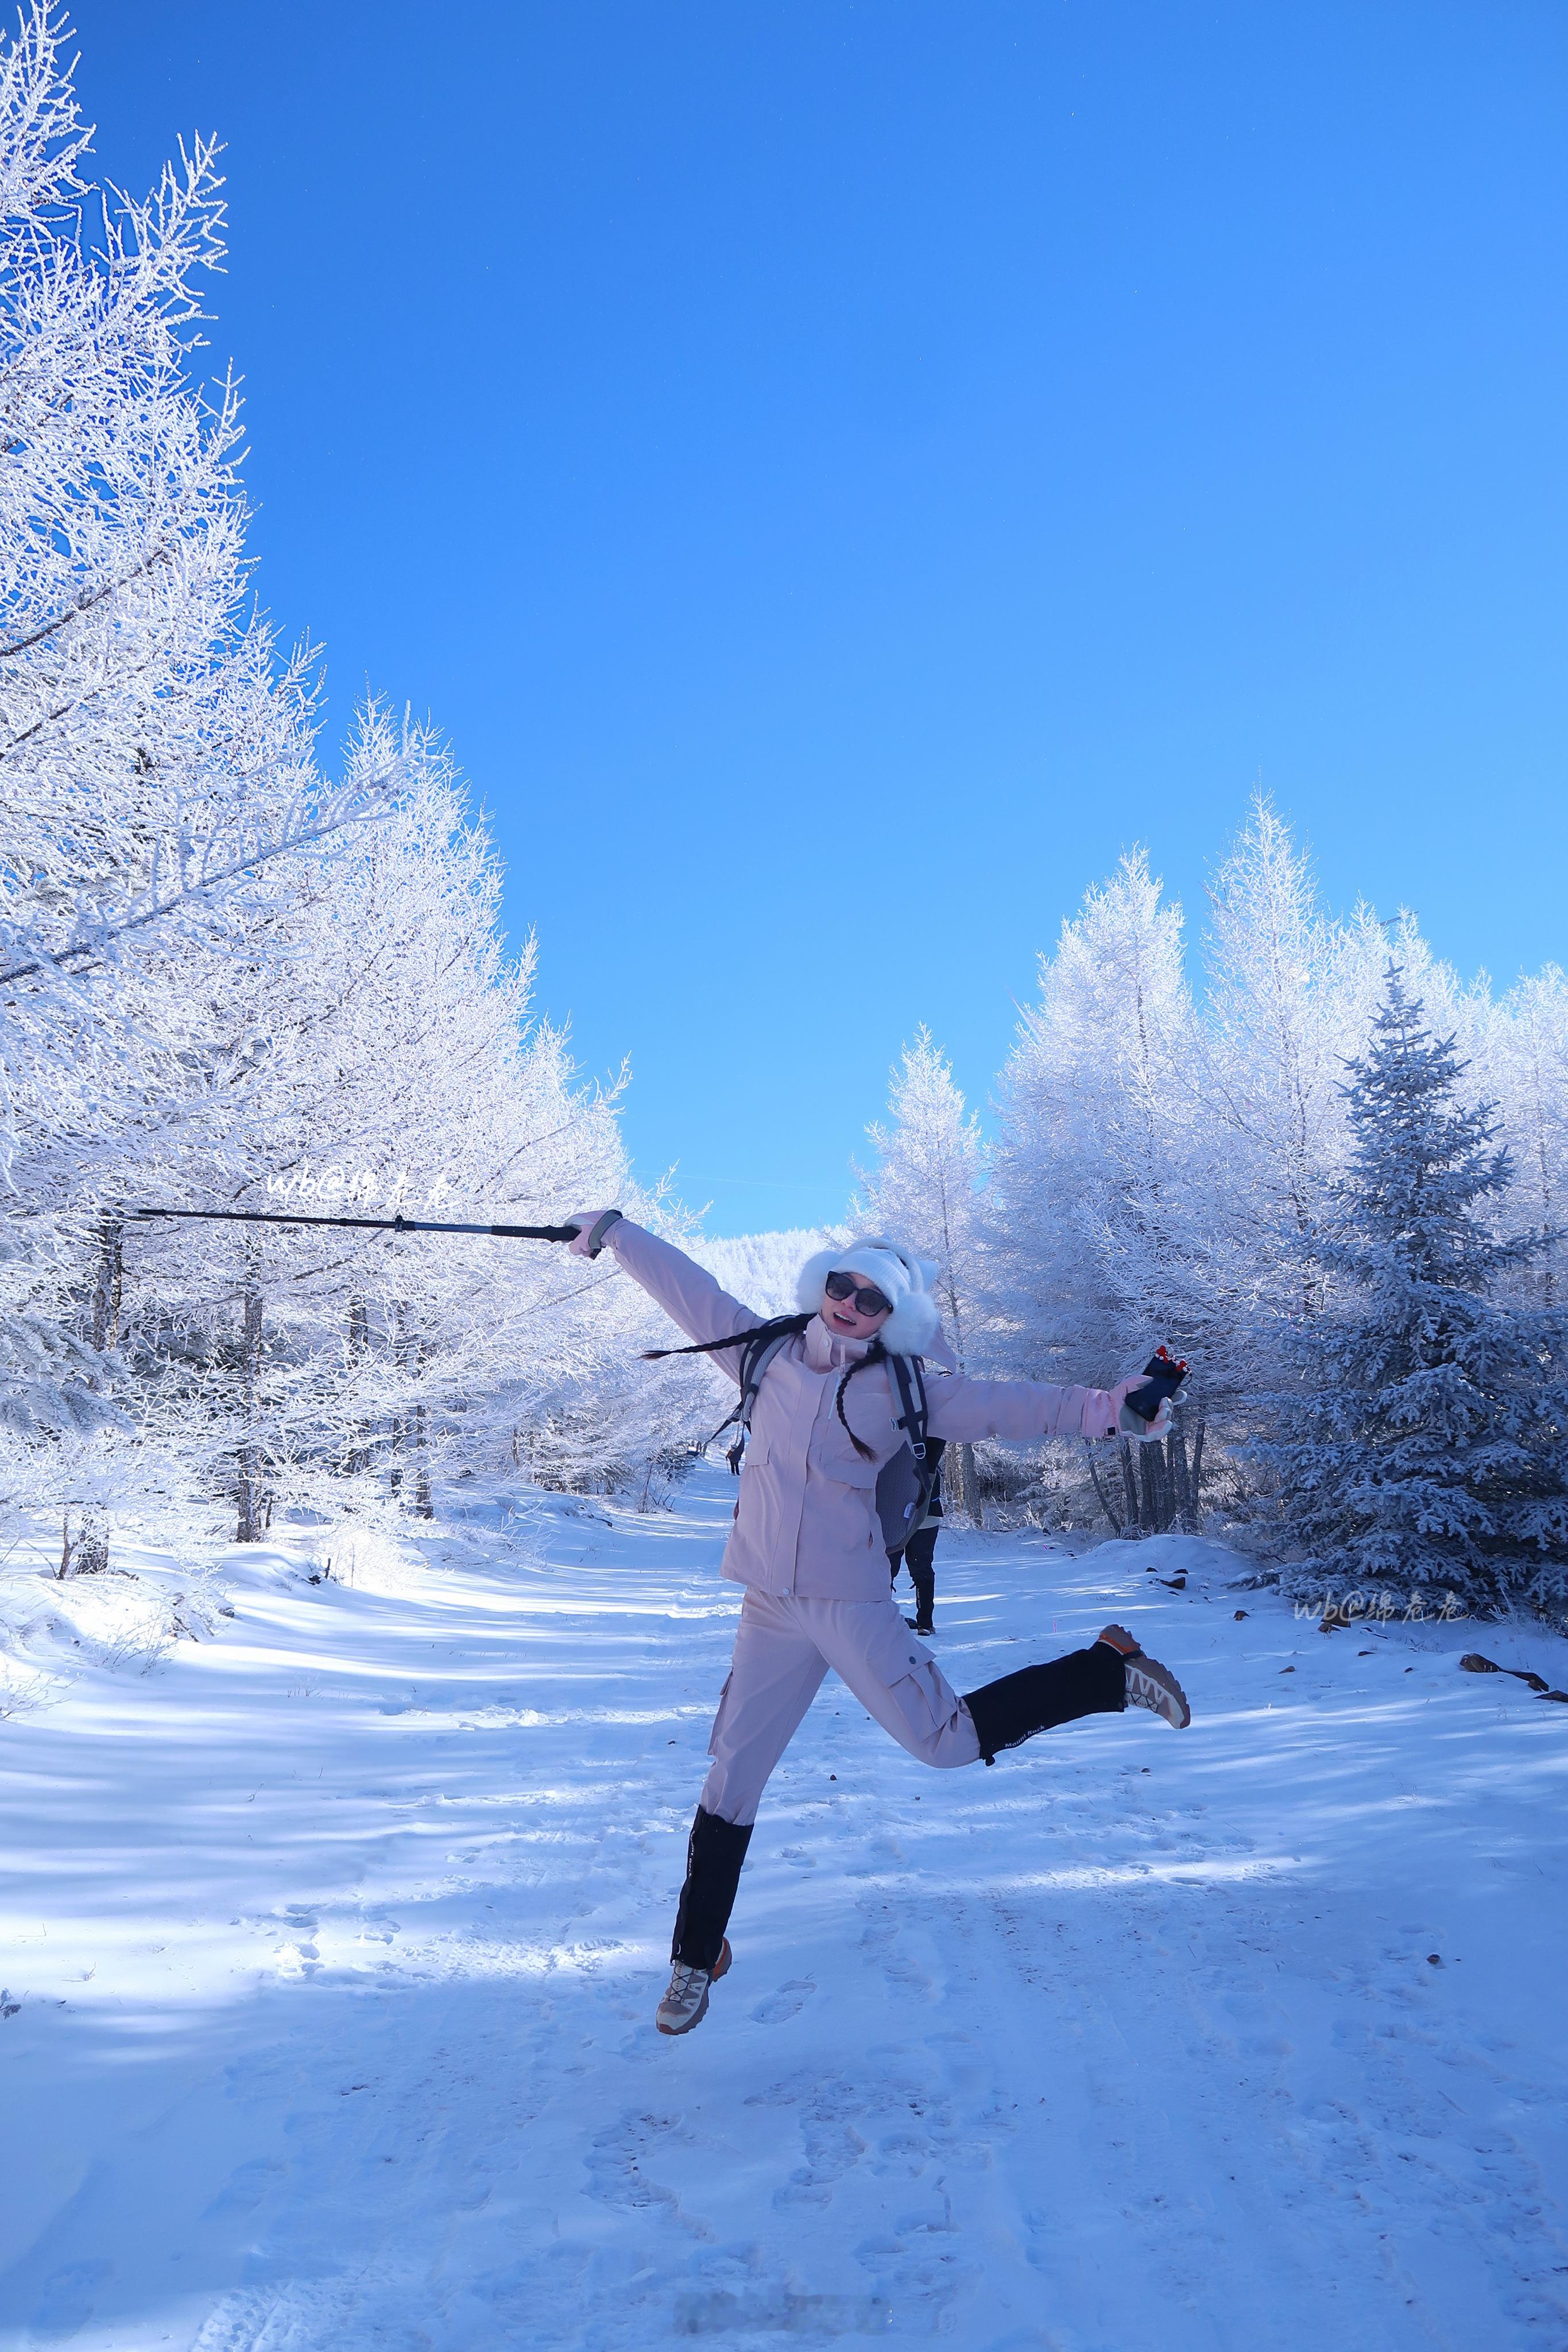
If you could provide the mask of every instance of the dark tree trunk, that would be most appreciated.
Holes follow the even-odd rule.
[[[1197,1424],[1194,1439],[1190,1479],[1190,1488],[1192,1502],[1192,1533],[1199,1532],[1201,1517],[1201,1488],[1202,1461],[1206,1423],[1200,1418]]]
[[[109,1534],[107,1512],[101,1506],[90,1505],[81,1508],[74,1534],[68,1509],[62,1525],[62,1553],[56,1580],[107,1571],[109,1564]]]
[[[1117,1513],[1109,1495],[1102,1485],[1096,1462],[1094,1446],[1085,1440],[1085,1452],[1091,1476],[1100,1505],[1112,1527],[1116,1537],[1121,1538],[1125,1534],[1125,1522]]]
[[[1190,1477],[1183,1421],[1179,1410],[1173,1412],[1172,1427],[1164,1445],[1170,1489],[1172,1523],[1179,1522],[1185,1531],[1191,1531]]]
[[[978,1526],[977,1483],[973,1444],[966,1441],[949,1444],[944,1455],[942,1466],[944,1509],[972,1525]]]
[[[427,1519],[434,1517],[429,1470],[426,1407],[417,1397],[392,1424],[393,1465],[389,1476],[392,1492],[401,1495],[411,1487],[414,1514]],[[394,1311],[394,1357],[401,1372],[423,1370],[428,1354],[423,1342],[408,1332],[406,1309],[400,1304]]]
[[[122,1260],[123,1222],[106,1214],[100,1222],[99,1258],[92,1299],[92,1344],[98,1352],[114,1349],[118,1340],[122,1293],[123,1264]]]
[[[1172,1522],[1178,1522],[1185,1532],[1197,1534],[1200,1528],[1199,1481],[1204,1425],[1200,1420],[1196,1426],[1192,1455],[1189,1460],[1186,1414],[1178,1404],[1174,1412],[1172,1429],[1166,1444],[1166,1458],[1172,1484]]]
[[[264,1303],[253,1272],[243,1297],[242,1383],[244,1430],[238,1454],[236,1542],[258,1541],[264,1529],[260,1450],[258,1442],[260,1368]]]
[[[414,1505],[416,1515],[424,1519],[433,1519],[434,1515],[428,1459],[425,1405],[421,1402],[414,1406],[413,1416],[413,1433],[415,1460],[414,1472]]]
[[[1158,1444],[1140,1444],[1136,1447],[1140,1508],[1140,1533],[1150,1534],[1161,1531],[1162,1520],[1161,1473],[1164,1468]]]
[[[1138,1531],[1141,1527],[1140,1505],[1132,1441],[1119,1436],[1116,1441],[1119,1465],[1123,1482],[1125,1507],[1125,1520],[1128,1529]]]
[[[368,1311],[363,1299],[354,1298],[350,1304],[348,1342],[351,1377],[369,1352],[370,1339]],[[365,1472],[370,1467],[369,1430],[365,1424],[360,1423],[355,1428],[344,1462],[345,1471],[350,1475]]]

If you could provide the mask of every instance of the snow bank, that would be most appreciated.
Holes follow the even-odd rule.
[[[58,1578],[58,1535],[36,1530],[17,1539],[0,1568],[0,1716],[16,1715],[50,1702],[90,1666],[122,1672],[147,1667],[180,1638],[198,1639],[210,1634],[228,1606],[213,1563],[129,1542],[115,1544],[110,1566],[99,1572]]]

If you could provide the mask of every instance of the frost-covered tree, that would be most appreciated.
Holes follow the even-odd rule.
[[[873,1227],[893,1234],[936,1265],[938,1292],[946,1333],[961,1363],[966,1358],[980,1278],[977,1190],[985,1163],[978,1118],[969,1113],[946,1057],[923,1025],[891,1075],[888,1124],[874,1123],[866,1132],[878,1158],[871,1172],[858,1171],[860,1197],[854,1217],[862,1231]]]
[[[905,1242],[937,1266],[937,1290],[945,1331],[961,1368],[967,1368],[983,1279],[978,1191],[986,1158],[977,1117],[968,1112],[946,1057],[923,1025],[891,1075],[888,1125],[874,1124],[866,1131],[878,1157],[873,1171],[858,1171],[860,1195],[853,1220],[861,1230],[881,1229]],[[974,1449],[965,1444],[955,1449],[946,1471],[948,1502],[963,1513],[977,1507]]]
[[[1210,1399],[1221,1407],[1272,1384],[1285,1333],[1318,1309],[1318,1247],[1333,1184],[1343,1170],[1347,1134],[1341,1083],[1345,1060],[1367,1032],[1385,953],[1383,932],[1367,914],[1338,926],[1323,913],[1309,862],[1266,797],[1259,795],[1244,829],[1213,879],[1205,959],[1205,997],[1196,1061],[1205,1147],[1207,1301],[1200,1343],[1210,1360]]]
[[[279,663],[273,632],[250,604],[244,546],[248,517],[236,470],[242,423],[232,381],[206,394],[192,377],[202,338],[202,277],[222,264],[223,205],[214,142],[200,140],[145,200],[105,196],[81,174],[87,144],[53,7],[35,0],[0,57],[0,984],[54,983],[101,965],[153,923],[222,921],[223,886],[341,822],[349,812],[323,792],[313,764],[308,663]]]
[[[998,1088],[998,1132],[986,1199],[988,1347],[1007,1367],[1057,1381],[1104,1380],[1115,1368],[1133,1370],[1162,1341],[1190,1356],[1207,1301],[1203,1205],[1194,1177],[1202,1174],[1194,1081],[1194,1013],[1184,969],[1181,908],[1166,904],[1142,849],[1132,851],[1062,929],[1055,957],[1042,961],[1039,1001],[1026,1013]],[[1121,1447],[1119,1501],[1101,1496],[1115,1523],[1135,1528],[1167,1524],[1178,1508],[1190,1520],[1197,1507],[1186,1411],[1167,1449]]]
[[[1298,1335],[1304,1385],[1294,1412],[1272,1448],[1287,1528],[1303,1556],[1288,1579],[1297,1590],[1343,1595],[1349,1589],[1429,1606],[1452,1592],[1465,1607],[1492,1609],[1517,1599],[1556,1611],[1568,1601],[1568,1394],[1563,1320],[1504,1297],[1507,1277],[1543,1254],[1545,1235],[1497,1236],[1495,1216],[1513,1177],[1490,1106],[1458,1107],[1463,1069],[1449,1038],[1433,1036],[1397,966],[1390,964],[1369,1047],[1351,1066],[1345,1100],[1352,1141],[1349,1171],[1334,1192],[1334,1224],[1318,1254],[1332,1296]]]
[[[1471,1049],[1490,1093],[1495,1095],[1514,1171],[1515,1182],[1504,1204],[1504,1224],[1511,1230],[1540,1229],[1554,1235],[1518,1276],[1521,1291],[1547,1309],[1568,1305],[1568,973],[1551,964],[1538,974],[1521,978],[1493,1010]]]
[[[1158,1339],[1182,1336],[1170,1327],[1171,1301],[1190,1226],[1176,1212],[1186,1145],[1192,1010],[1183,967],[1181,908],[1165,903],[1142,850],[1134,850],[1104,886],[1087,892],[1081,914],[1064,923],[1054,957],[1041,960],[1040,997],[1025,1013],[998,1089],[998,1133],[988,1203],[994,1277],[989,1302],[1000,1352],[1021,1369],[1071,1381],[1095,1376]]]
[[[199,142],[144,202],[102,196],[83,173],[88,142],[59,45],[67,28],[46,0],[33,0],[0,55],[0,1192],[13,1232],[0,1271],[0,1419],[68,1432],[92,1419],[103,1373],[86,1333],[64,1328],[77,1257],[98,1229],[99,1182],[122,1138],[178,1079],[183,1040],[169,1034],[167,997],[149,988],[148,958],[232,944],[262,873],[326,840],[382,800],[393,779],[359,777],[342,793],[323,787],[314,767],[308,663],[278,661],[271,632],[251,609],[243,551],[246,511],[235,473],[240,416],[232,383],[205,397],[192,382],[204,275],[221,259],[222,203],[213,145]]]
[[[531,1017],[532,949],[509,958],[499,932],[499,870],[434,738],[371,709],[348,749],[340,785],[319,774],[311,658],[285,656],[250,596],[235,390],[197,383],[205,275],[222,257],[223,211],[214,146],[199,141],[143,203],[95,189],[55,10],[33,0],[0,58],[0,1429],[13,1451],[0,1486],[75,1512],[141,1491],[223,1494],[248,1535],[279,1505],[424,1507],[442,1466],[521,1462],[568,1484],[644,1481],[706,1410],[697,1382],[634,1363],[654,1331],[636,1287],[550,1251],[130,1224],[131,1205],[365,1206],[543,1223],[583,1201],[637,1200],[608,1093],[580,1085],[561,1038]]]
[[[852,1238],[848,1226],[831,1229],[784,1229],[737,1237],[691,1236],[682,1245],[732,1295],[766,1318],[797,1312],[797,1276],[807,1260],[834,1242]]]
[[[396,807],[378,827],[329,845],[293,894],[257,912],[252,954],[208,960],[199,1063],[207,1082],[161,1130],[138,1136],[135,1175],[160,1203],[544,1223],[585,1200],[633,1198],[610,1097],[576,1085],[562,1039],[530,1017],[534,948],[508,957],[500,925],[501,869],[444,753],[424,741]],[[253,1536],[279,1502],[325,1507],[388,1497],[428,1513],[437,1468],[525,1453],[537,1473],[574,1483],[631,1475],[687,1435],[690,1413],[670,1410],[671,1385],[635,1361],[653,1328],[635,1287],[543,1246],[444,1237],[198,1225],[137,1228],[131,1239],[120,1345],[133,1356],[142,1423],[234,1493],[240,1536]]]

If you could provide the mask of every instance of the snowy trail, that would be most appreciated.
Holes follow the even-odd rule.
[[[1229,1556],[1179,1538],[1071,1557],[1011,1538],[944,1539],[937,1647],[960,1689],[1126,1617],[1183,1677],[1199,1712],[1181,1737],[1139,1715],[1072,1727],[985,1771],[923,1773],[831,1681],[768,1795],[734,1924],[737,1965],[696,2035],[672,2044],[652,2032],[684,1845],[738,1598],[715,1573],[732,1487],[705,1472],[667,1519],[543,1509],[533,1565],[432,1538],[423,1560],[350,1591],[248,1568],[220,1639],[180,1649],[149,1677],[90,1675],[53,1711],[2,1725],[7,2170],[0,2255],[0,2346],[231,2352],[578,2347],[946,2339],[989,2352],[1118,2352],[1145,2339],[1195,2351],[1568,2346],[1568,2135],[1561,1981],[1568,1709],[1455,1672],[1466,1646],[1568,1680],[1568,1643],[1460,1626],[1322,1636],[1267,1599],[1226,1590]],[[1146,1572],[1189,1563],[1184,1594]]]

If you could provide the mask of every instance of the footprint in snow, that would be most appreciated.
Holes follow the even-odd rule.
[[[240,2165],[200,2217],[205,2221],[230,2214],[252,2211],[259,2205],[270,2187],[287,2172],[287,2167],[279,2161],[255,2159]]]
[[[45,2281],[32,2319],[32,2331],[47,2339],[65,2338],[78,2332],[92,2315],[95,2292],[110,2275],[111,2265],[106,2259],[89,2259],[57,2269]]]
[[[789,1980],[752,2010],[752,2021],[770,2024],[783,2022],[797,2015],[816,1989],[814,1979]]]

